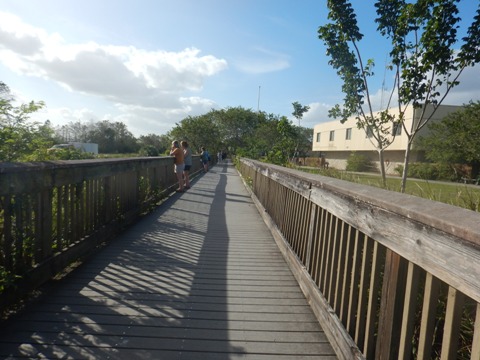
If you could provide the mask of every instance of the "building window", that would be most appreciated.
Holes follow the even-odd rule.
[[[329,141],[334,141],[334,135],[335,131],[333,129],[331,132],[330,130]]]
[[[402,126],[401,122],[394,122],[393,125],[392,130],[392,134],[393,136],[397,136],[401,135],[402,131]]]
[[[319,143],[320,141],[320,137],[321,133],[320,132],[316,134],[316,142]]]
[[[346,130],[346,134],[345,139],[347,140],[351,140],[352,130],[352,128],[347,128]]]

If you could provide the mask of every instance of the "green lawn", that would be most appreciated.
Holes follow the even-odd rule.
[[[407,179],[406,193],[420,197],[442,202],[480,212],[480,186],[476,185],[467,185],[460,183],[454,183],[431,181],[416,179]],[[308,169],[300,169],[300,170],[343,179],[349,181],[382,188],[380,176],[373,174],[368,174],[350,173],[338,171],[328,171]],[[397,177],[387,177],[387,189],[393,191],[400,191],[401,178]]]

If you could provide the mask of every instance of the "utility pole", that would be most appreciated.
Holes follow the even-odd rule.
[[[259,113],[260,96],[260,94],[261,86],[259,86],[258,93],[257,109],[257,113]]]

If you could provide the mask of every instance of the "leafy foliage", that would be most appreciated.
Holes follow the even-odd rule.
[[[0,83],[0,161],[25,161],[29,155],[39,148],[50,146],[53,141],[53,131],[48,122],[43,125],[38,123],[29,121],[30,114],[39,110],[45,106],[43,102],[32,102],[16,106],[14,100],[10,95],[8,87],[4,83]]]
[[[472,166],[472,178],[479,175],[480,159],[480,102],[471,102],[462,109],[446,116],[441,122],[436,122],[429,125],[430,134],[420,139],[421,146],[425,149],[428,159],[435,162],[451,164],[460,163],[466,163]]]
[[[135,153],[139,151],[141,144],[127,128],[125,124],[121,122],[112,122],[108,120],[104,120],[99,122],[81,123],[83,122],[72,122],[63,126],[56,130],[57,136],[62,139],[62,142],[73,142],[94,143],[98,144],[99,153],[106,154],[116,154]]]
[[[348,157],[347,162],[346,169],[347,171],[358,172],[366,172],[374,170],[374,167],[372,163],[368,157],[364,155],[360,154],[353,153]]]
[[[457,29],[461,20],[457,6],[458,0],[419,0],[415,2],[408,2],[404,0],[377,0],[375,4],[377,15],[376,21],[379,33],[390,42],[390,69],[394,74],[394,81],[386,110],[377,113],[373,110],[369,88],[369,78],[374,75],[374,59],[369,59],[365,62],[359,50],[359,43],[363,38],[358,26],[356,15],[349,0],[328,0],[330,23],[319,27],[318,34],[324,42],[330,59],[329,63],[337,72],[343,83],[342,90],[345,95],[342,106],[336,105],[330,112],[330,116],[345,121],[352,116],[356,117],[358,127],[370,131],[379,155],[380,169],[385,185],[385,170],[383,160],[383,152],[395,139],[390,130],[395,122],[403,125],[405,111],[410,106],[421,110],[419,118],[411,129],[403,128],[408,138],[401,189],[405,190],[410,150],[415,137],[434,115],[437,108],[444,100],[452,88],[459,84],[459,77],[464,69],[479,62],[480,34],[480,3],[466,36],[459,40]],[[392,114],[389,109],[394,95],[398,98],[397,114]],[[425,111],[430,104],[434,111],[429,113]],[[462,44],[459,50],[453,47]]]
[[[303,106],[298,102],[293,102],[292,105],[294,109],[294,110],[292,113],[292,114],[299,122],[299,127],[300,125],[300,121],[302,118],[304,113],[309,112],[307,111],[311,108],[308,106]]]
[[[67,160],[91,158],[91,154],[83,153],[72,148],[50,151],[49,149],[54,143],[87,142],[98,143],[100,156],[120,154],[138,154],[142,156],[166,155],[172,140],[186,140],[194,152],[205,146],[211,154],[226,152],[231,155],[241,155],[256,159],[263,158],[277,164],[285,165],[293,155],[306,157],[311,148],[313,130],[293,125],[286,117],[254,111],[240,107],[214,110],[200,116],[189,116],[181,121],[166,135],[149,134],[136,139],[123,123],[105,120],[95,123],[73,122],[53,130],[48,120],[44,125],[28,122],[28,115],[44,106],[42,102],[13,107],[13,100],[8,97],[9,93],[8,87],[0,81],[0,142],[0,161],[26,161]],[[299,120],[309,108],[295,101],[293,115]]]
[[[458,180],[455,171],[453,167],[443,163],[424,163],[416,162],[410,164],[408,172],[408,176],[412,178],[422,179],[427,180],[440,180],[453,181]],[[398,166],[395,170],[400,176],[403,172],[403,166]]]
[[[99,152],[108,154],[113,153],[127,153],[138,152],[140,147],[136,139],[131,132],[127,129],[126,125],[120,122],[112,122],[105,120],[95,124],[93,129],[89,131],[88,138],[88,142],[97,143],[99,148]]]
[[[232,155],[246,156],[255,159],[264,158],[273,163],[285,165],[295,152],[306,154],[311,148],[312,130],[295,126],[286,118],[242,108],[238,107],[221,110],[213,110],[206,114],[195,117],[189,117],[181,121],[168,135],[171,140],[180,139],[188,141],[192,149],[198,149],[204,145],[212,154],[223,150]]]
[[[167,152],[170,147],[170,139],[165,135],[150,134],[141,136],[138,141],[140,146],[140,154],[143,156],[158,156]]]

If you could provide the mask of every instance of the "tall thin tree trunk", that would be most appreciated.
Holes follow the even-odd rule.
[[[379,149],[378,151],[379,157],[379,163],[381,176],[382,180],[382,184],[383,188],[386,188],[387,184],[386,179],[386,173],[384,159],[384,153],[383,149]]]
[[[411,145],[411,139],[409,138],[405,152],[404,163],[401,185],[401,190],[400,188],[401,193],[405,193],[406,185],[408,174],[409,159],[410,155]]]

